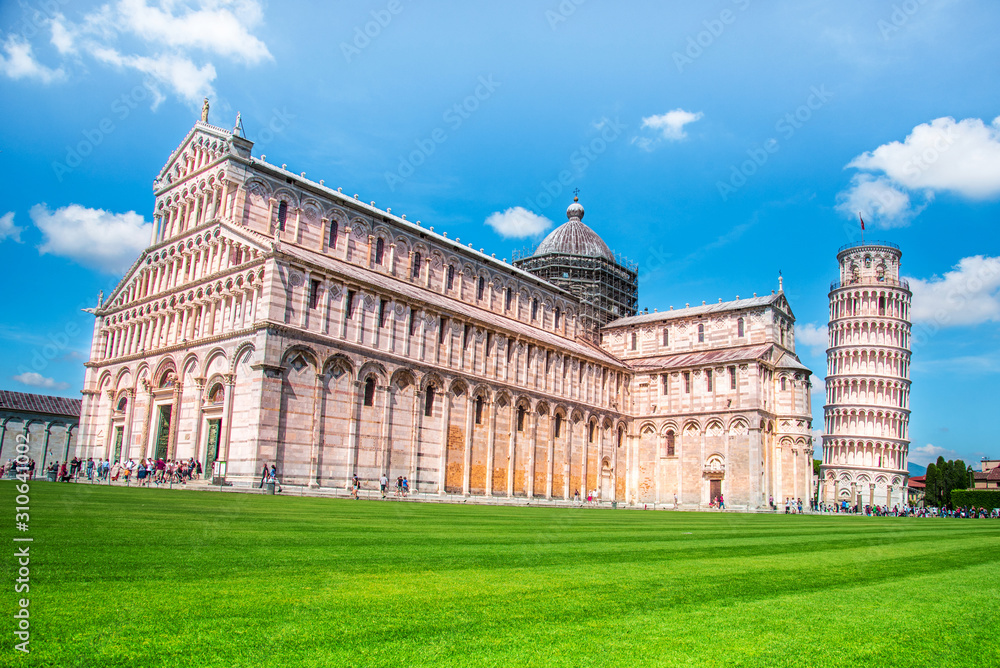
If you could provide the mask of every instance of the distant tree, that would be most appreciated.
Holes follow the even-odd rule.
[[[927,467],[925,475],[925,505],[933,507],[937,507],[941,505],[939,493],[939,475],[938,468],[934,463],[930,463]]]
[[[819,476],[820,472],[820,468],[822,463],[822,459],[813,459],[813,470],[815,476]]]

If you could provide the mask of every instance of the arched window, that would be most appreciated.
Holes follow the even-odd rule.
[[[556,414],[555,418],[554,431],[554,438],[559,438],[561,435],[561,428],[563,419],[561,414]]]
[[[662,345],[664,346],[668,346],[669,344],[669,329],[665,328],[664,328],[662,332]]]
[[[485,287],[485,278],[480,276],[478,280],[477,295],[477,300],[482,300],[484,295]]]
[[[522,405],[517,408],[516,427],[518,432],[524,432],[524,421],[526,410]]]
[[[787,390],[786,389],[786,379],[783,375],[780,379],[780,389],[783,391]]]
[[[424,412],[424,417],[432,417],[434,409],[435,392],[434,388],[431,386],[426,389]]]
[[[375,379],[373,376],[369,376],[365,381],[364,396],[364,406],[370,407],[374,405],[374,400],[376,385]]]
[[[698,324],[698,342],[702,344],[705,340],[705,328],[704,324]]]
[[[561,316],[561,311],[560,307],[556,307],[554,311],[554,328],[558,330],[560,326]]]
[[[338,222],[335,220],[331,222],[329,230],[328,244],[330,248],[335,249],[337,248],[339,226]]]
[[[477,396],[475,404],[475,424],[479,425],[482,424],[482,417],[484,404],[484,400],[481,396]]]
[[[446,276],[446,289],[450,291],[453,287],[455,273],[454,266],[448,265]]]
[[[215,405],[222,404],[224,400],[224,390],[223,385],[220,383],[213,386],[208,396],[208,403]]]
[[[632,351],[636,351],[637,349],[637,333],[633,332],[632,334],[631,332],[631,346],[630,346]]]
[[[415,252],[413,255],[413,260],[411,268],[411,278],[419,278],[421,269],[421,256],[420,252]]]
[[[673,431],[669,430],[666,435],[666,456],[675,456],[675,435]]]
[[[532,301],[531,312],[531,320],[533,321],[537,318],[538,306],[538,299],[534,298]]]
[[[385,244],[383,239],[379,237],[376,242],[375,257],[375,263],[380,265],[383,264]]]
[[[278,230],[284,231],[287,218],[288,205],[287,201],[283,200],[279,202],[278,213]]]
[[[593,444],[594,439],[596,423],[591,421],[588,428],[588,442]]]
[[[116,412],[125,412],[127,405],[127,397],[122,397],[119,401],[116,408]]]
[[[737,322],[738,337],[745,337],[745,323],[744,318],[740,317]]]

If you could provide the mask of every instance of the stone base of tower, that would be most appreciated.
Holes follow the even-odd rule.
[[[881,506],[891,508],[895,506],[903,507],[907,500],[907,482],[908,476],[907,471],[859,469],[821,466],[818,496],[820,503],[832,505],[847,502],[848,506]]]

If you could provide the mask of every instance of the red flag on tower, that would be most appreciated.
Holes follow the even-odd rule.
[[[860,211],[859,214],[859,218],[861,226],[861,228],[864,232],[865,228],[865,225]]]

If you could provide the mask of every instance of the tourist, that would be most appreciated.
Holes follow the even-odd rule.
[[[388,479],[384,472],[381,476],[379,481],[380,487],[381,498],[385,499],[386,495],[386,491],[388,483]]]
[[[675,511],[679,506],[679,500],[676,491],[673,495],[674,507]]]
[[[403,478],[401,475],[396,478],[396,497],[402,497],[403,482]]]
[[[355,500],[359,500],[360,480],[357,474],[355,473],[352,479],[352,495]]]
[[[722,494],[720,494],[718,498],[719,507],[720,511],[725,509],[725,505],[724,498]]]
[[[88,458],[86,466],[86,473],[88,481],[93,479],[94,463],[93,458]]]
[[[262,470],[261,481],[260,479],[259,489],[262,489],[268,476],[269,470],[265,461]]]
[[[785,510],[785,514],[790,514],[790,502],[789,497],[786,497],[784,503]]]
[[[803,512],[803,503],[801,498],[800,496],[797,500],[797,504],[798,514],[802,514]]]
[[[408,480],[406,476],[404,476],[403,479],[403,495],[404,497],[408,495],[409,491],[409,485]]]

